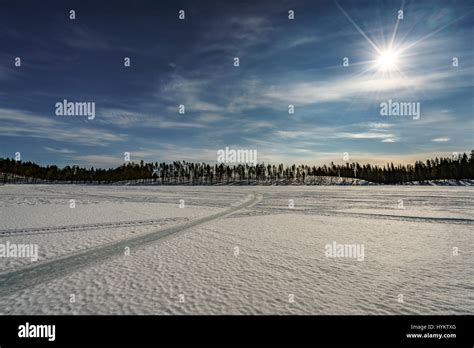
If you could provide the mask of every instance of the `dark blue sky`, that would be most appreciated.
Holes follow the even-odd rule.
[[[23,160],[63,165],[74,164],[108,167],[123,163],[123,152],[130,152],[132,160],[159,161],[185,160],[216,162],[216,151],[228,147],[258,150],[258,162],[315,163],[342,162],[344,151],[354,160],[376,163],[407,162],[473,149],[473,1],[248,1],[195,1],[0,1],[0,157],[13,157],[15,152],[21,152]],[[64,100],[95,103],[96,118],[56,116],[55,104]],[[380,103],[389,101],[420,103],[420,118],[380,116]],[[379,58],[388,55],[392,65],[385,67]],[[131,67],[124,67],[123,57],[131,57]],[[185,10],[186,20],[178,20],[179,9]],[[295,10],[295,20],[288,20],[288,10]],[[69,20],[70,9],[76,10],[76,20]],[[21,67],[14,67],[15,57],[22,58]],[[233,57],[240,58],[240,67],[233,67]],[[178,114],[179,104],[185,105],[186,114]],[[289,104],[295,105],[295,114],[288,114]],[[349,67],[343,67],[343,57],[349,57]],[[403,19],[397,21],[399,9],[403,9]],[[453,57],[460,63],[454,68]]]

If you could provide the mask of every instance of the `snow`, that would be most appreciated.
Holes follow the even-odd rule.
[[[0,286],[0,314],[473,314],[474,240],[472,235],[474,190],[470,187],[418,186],[217,186],[203,187],[40,185],[5,185],[0,188],[0,242],[35,243],[39,246],[39,261],[34,263],[26,259],[0,259],[0,285],[3,276],[20,274],[26,270],[38,270],[35,281],[30,284],[19,277],[18,284],[5,283]],[[98,258],[93,252],[127,244],[130,239],[166,232],[170,234],[151,243],[134,243],[129,253],[111,253],[97,262],[86,263],[83,256],[77,258],[79,264],[69,270],[47,274],[48,261],[57,269],[69,258],[79,254]],[[348,258],[329,258],[325,256],[325,245],[333,242],[365,245],[365,261]],[[76,209],[69,208],[69,199],[75,199]],[[76,302],[70,303],[70,294],[75,294]],[[288,208],[289,199],[294,201],[294,208]],[[177,206],[184,199],[185,208]],[[399,295],[403,295],[403,303],[399,303]]]

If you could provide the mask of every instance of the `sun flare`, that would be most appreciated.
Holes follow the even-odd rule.
[[[387,51],[382,51],[379,55],[376,61],[376,63],[379,69],[383,71],[392,71],[397,69],[397,65],[398,57],[397,53],[390,50],[385,50]]]

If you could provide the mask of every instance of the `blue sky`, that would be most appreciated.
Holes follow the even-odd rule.
[[[142,160],[157,162],[179,160],[216,162],[216,152],[226,147],[258,150],[258,162],[323,164],[343,162],[343,153],[348,152],[350,160],[377,164],[409,162],[473,149],[473,9],[472,1],[257,1],[113,1],[83,1],[1,2],[0,23],[0,157],[13,157],[15,152],[21,152],[22,160],[48,164],[110,167],[122,164],[124,152],[130,152],[132,161]],[[63,100],[96,103],[96,117],[63,117],[55,115],[55,104]],[[380,104],[389,100],[420,103],[420,118],[380,116]],[[395,62],[390,68],[381,66],[380,56],[389,51]],[[131,57],[131,67],[124,67],[123,57]],[[76,10],[76,20],[69,20],[70,9]],[[179,9],[185,10],[185,20],[178,20]],[[21,67],[14,67],[15,56],[22,59]],[[288,20],[288,10],[295,10],[295,19]],[[186,114],[178,114],[179,104],[185,105]],[[295,114],[288,114],[289,104],[295,105]],[[240,58],[240,67],[234,67],[234,57]],[[452,67],[453,56],[458,58],[458,67]],[[397,21],[399,9],[403,9],[403,19]],[[343,57],[349,58],[349,66],[343,67]]]

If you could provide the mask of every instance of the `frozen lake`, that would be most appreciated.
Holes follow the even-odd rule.
[[[38,259],[3,255],[0,259],[0,314],[474,314],[474,199],[474,189],[467,187],[369,186],[348,187],[340,186],[218,187],[35,185],[0,185],[0,246],[37,245]],[[328,256],[329,247],[334,247],[334,257]],[[348,250],[357,250],[357,256],[348,254]]]

